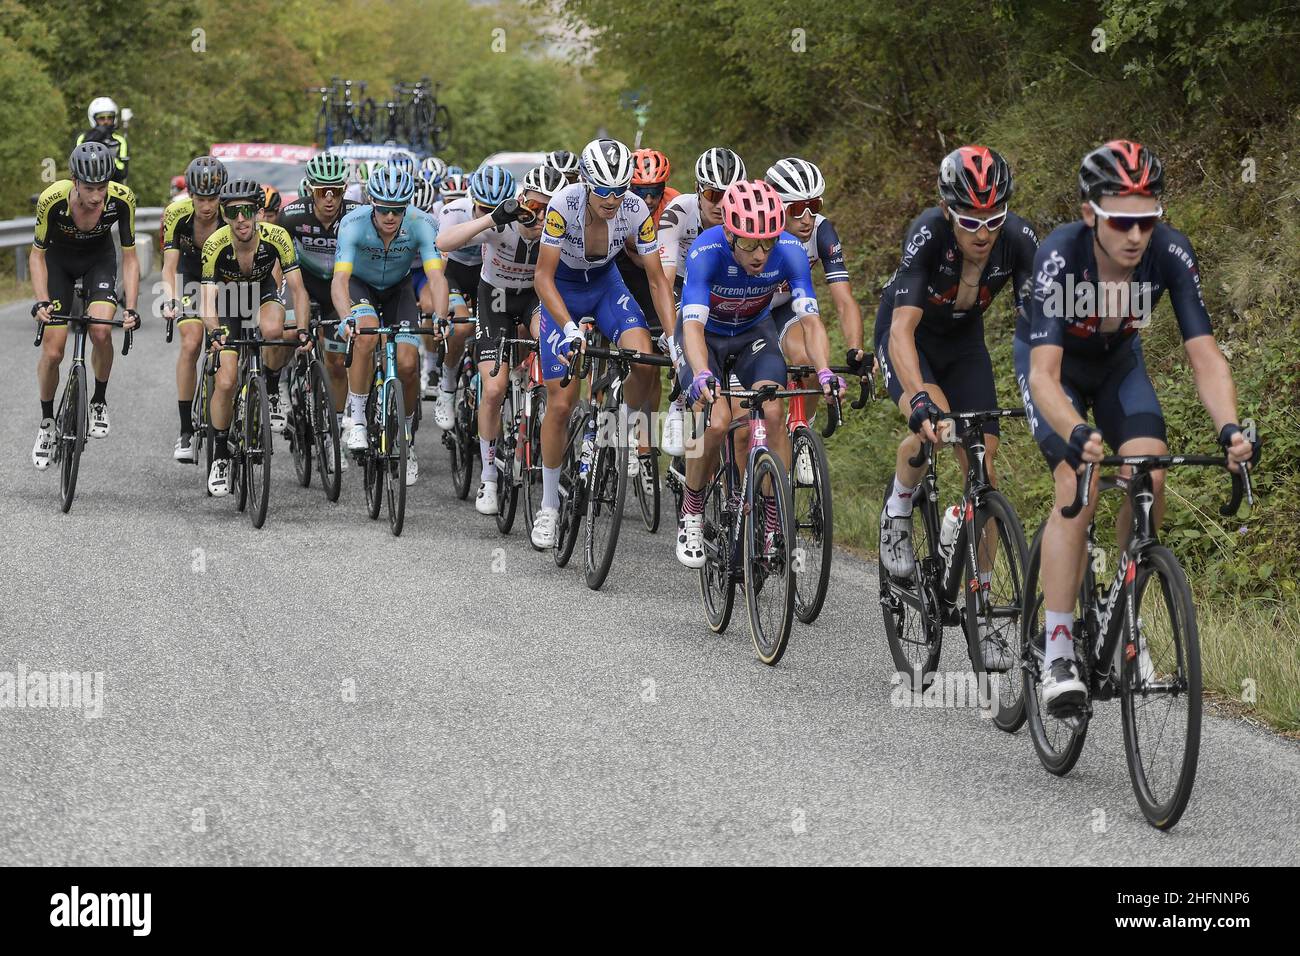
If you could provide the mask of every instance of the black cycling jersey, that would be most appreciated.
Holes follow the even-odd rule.
[[[69,179],[55,182],[42,193],[37,204],[33,245],[39,250],[56,249],[74,253],[112,251],[111,230],[116,224],[123,249],[134,248],[134,219],[136,204],[134,193],[127,187],[110,181],[100,218],[89,230],[83,231],[76,226],[70,206],[74,182]]]
[[[278,225],[285,229],[293,240],[304,275],[328,280],[332,277],[337,246],[338,227],[343,217],[357,207],[358,203],[344,199],[339,213],[329,226],[323,226],[316,215],[314,200],[306,195],[283,207],[278,218]]]
[[[962,269],[962,257],[952,225],[939,206],[926,209],[909,226],[903,246],[901,263],[884,288],[876,323],[876,339],[890,326],[894,309],[901,306],[922,308],[921,327],[937,333],[952,330],[979,322],[992,300],[1008,281],[1013,281],[1018,308],[1025,308],[1038,243],[1036,235],[1026,220],[1010,212],[995,241],[980,277],[978,293],[972,306],[960,313],[953,308],[959,292]]]
[[[274,265],[279,262],[283,275],[299,269],[292,240],[282,227],[268,222],[260,222],[255,225],[258,238],[250,273],[241,271],[236,252],[233,233],[229,225],[222,227],[205,242],[202,253],[202,282],[206,284],[247,281],[259,282],[273,275]]]
[[[202,244],[197,242],[195,234],[194,207],[191,197],[175,201],[166,207],[163,218],[163,250],[176,250],[180,253],[179,274],[195,280],[202,274]],[[222,223],[218,215],[213,233],[222,227]]]

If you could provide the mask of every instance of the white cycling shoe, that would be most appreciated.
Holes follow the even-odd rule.
[[[703,514],[684,514],[680,520],[676,549],[677,558],[681,564],[689,568],[696,569],[703,567],[706,561],[703,530]]]
[[[683,437],[684,431],[684,416],[683,409],[673,402],[669,407],[664,423],[662,431],[661,449],[664,454],[674,458],[685,454]]]
[[[445,431],[449,430],[453,427],[454,419],[454,405],[455,391],[448,391],[439,389],[434,409],[434,420],[438,427]]]
[[[91,402],[90,407],[89,436],[98,439],[106,438],[109,433],[110,426],[106,403],[102,402]]]
[[[215,497],[227,496],[230,492],[230,481],[232,465],[231,458],[219,458],[214,460],[208,481],[208,492]]]
[[[349,426],[346,435],[346,445],[348,450],[354,452],[365,451],[368,446],[368,432],[364,422],[352,422]]]
[[[498,485],[494,482],[482,481],[480,485],[475,500],[475,509],[479,514],[491,516],[498,514]]]
[[[173,456],[176,461],[184,463],[195,463],[196,459],[193,434],[181,433],[175,442]]]
[[[635,447],[631,447],[628,452],[627,467],[626,465],[628,478],[633,479],[639,475],[640,471],[640,463],[638,449]]]
[[[890,516],[886,510],[882,510],[880,521],[880,537],[879,541],[880,561],[891,576],[905,580],[910,578],[914,575],[915,559],[912,538],[912,516],[900,517]]]
[[[54,419],[43,419],[39,426],[35,444],[32,453],[32,463],[39,470],[45,470],[51,464],[55,447]]]
[[[407,451],[406,472],[406,478],[405,483],[408,488],[413,485],[418,481],[419,467],[415,449],[413,443],[408,443]]]
[[[542,551],[553,547],[555,543],[559,509],[549,508],[541,508],[535,517],[531,533],[531,542],[534,548]]]

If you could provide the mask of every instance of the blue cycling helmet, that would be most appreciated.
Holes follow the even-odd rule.
[[[419,163],[415,156],[408,152],[399,150],[392,153],[387,160],[387,165],[394,168],[403,169],[410,173],[414,177],[417,173],[419,169]]]
[[[490,165],[482,167],[472,174],[469,181],[471,199],[479,205],[493,208],[507,199],[513,198],[515,194],[515,181],[511,173],[499,166]]]
[[[458,175],[465,175],[465,172],[463,168],[457,165],[448,165],[443,176]]]
[[[415,180],[409,171],[389,165],[385,165],[372,170],[367,183],[367,191],[372,202],[393,205],[405,205],[411,202],[415,189]]]

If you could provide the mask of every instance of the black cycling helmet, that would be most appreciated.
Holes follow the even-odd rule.
[[[1139,195],[1159,197],[1163,191],[1164,174],[1161,162],[1148,148],[1139,143],[1126,140],[1112,140],[1088,153],[1082,160],[1079,175],[1080,199],[1094,201],[1106,195]]]
[[[580,166],[580,161],[578,156],[568,150],[555,150],[545,155],[543,164],[559,172],[568,180],[576,179]]]
[[[190,196],[204,198],[217,196],[228,179],[228,173],[223,163],[217,158],[210,156],[200,156],[191,161],[185,174],[185,183]]]
[[[106,146],[98,142],[84,142],[74,148],[69,157],[69,168],[73,179],[91,185],[101,185],[111,180],[114,167],[113,154]]]
[[[1014,184],[1010,167],[1001,155],[985,146],[967,145],[950,152],[941,163],[938,178],[939,197],[950,206],[979,210],[988,210],[1006,204],[1013,192]]]
[[[264,200],[263,187],[257,181],[249,179],[238,179],[228,181],[220,188],[220,199],[223,204],[230,202],[245,202],[254,203],[258,209],[262,208]]]

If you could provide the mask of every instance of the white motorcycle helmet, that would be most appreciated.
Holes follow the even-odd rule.
[[[121,114],[115,101],[109,97],[96,97],[90,103],[87,111],[88,121],[91,127],[97,126],[95,118],[98,114],[111,113],[115,116],[114,125],[117,125],[117,119]]]

